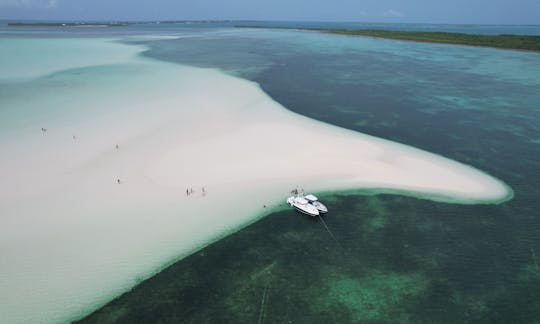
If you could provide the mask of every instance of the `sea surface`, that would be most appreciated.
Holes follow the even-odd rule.
[[[341,36],[299,31],[233,28],[234,23],[221,24],[168,24],[99,28],[0,27],[0,37],[123,37],[125,42],[148,45],[145,56],[175,63],[218,69],[259,83],[262,89],[285,107],[302,115],[364,133],[411,145],[471,165],[504,181],[514,190],[515,198],[499,205],[462,205],[432,202],[415,197],[376,194],[368,190],[318,193],[331,211],[321,220],[312,220],[293,211],[277,212],[171,266],[83,320],[87,322],[148,322],[345,323],[349,322],[532,323],[540,318],[540,53]],[[539,26],[384,25],[382,29],[430,30],[489,33],[540,34]],[[131,38],[125,41],[125,36],[165,34],[179,37],[169,39]],[[308,139],[296,139],[313,146]]]

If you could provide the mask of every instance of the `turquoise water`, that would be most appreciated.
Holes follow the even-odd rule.
[[[540,201],[540,161],[540,54],[459,46],[424,44],[289,31],[245,30],[225,28],[183,29],[167,26],[158,30],[194,37],[173,40],[137,41],[151,47],[144,55],[157,59],[198,66],[216,68],[258,82],[269,95],[289,109],[322,121],[422,148],[477,167],[508,183],[515,192],[515,199],[504,204],[467,206],[437,203],[414,198],[389,195],[372,196],[366,191],[354,194],[324,193],[322,197],[332,211],[324,219],[338,242],[333,241],[319,221],[313,221],[291,211],[275,213],[175,264],[87,318],[87,322],[321,322],[533,322],[540,317]],[[109,33],[136,34],[136,29]],[[92,37],[102,33],[95,31],[82,35]],[[17,29],[14,33],[32,33],[27,29]]]
[[[324,198],[332,212],[324,219],[340,243],[333,242],[319,222],[313,222],[291,211],[273,214],[244,230],[178,263],[96,313],[89,321],[109,319],[114,315],[123,321],[158,317],[168,322],[178,317],[187,322],[223,321],[306,322],[532,322],[540,318],[540,271],[537,258],[540,248],[540,220],[539,216],[540,146],[540,55],[535,53],[345,37],[302,32],[255,30],[221,30],[198,38],[152,42],[145,55],[178,63],[217,68],[259,82],[264,90],[287,108],[319,120],[426,149],[477,167],[507,182],[515,190],[515,199],[502,205],[463,206],[437,203],[397,196],[345,196],[328,193]]]

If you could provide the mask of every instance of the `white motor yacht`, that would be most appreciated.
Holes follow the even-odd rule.
[[[319,212],[320,213],[327,213],[328,211],[327,207],[322,203],[319,200],[318,202],[318,198],[312,194],[309,194],[304,197],[308,202],[310,204],[314,206]]]
[[[305,198],[301,196],[292,196],[287,199],[287,203],[292,207],[303,213],[314,217],[319,215],[319,211],[314,205],[310,204],[308,200]]]

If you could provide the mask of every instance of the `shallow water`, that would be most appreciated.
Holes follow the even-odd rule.
[[[529,322],[540,318],[540,273],[537,257],[540,252],[539,188],[540,164],[537,159],[540,154],[540,54],[457,46],[423,44],[285,31],[221,29],[188,30],[166,26],[159,29],[159,34],[179,34],[190,38],[148,41],[132,40],[152,47],[145,55],[162,60],[207,67],[213,67],[259,82],[264,90],[290,110],[327,122],[422,148],[477,167],[507,182],[515,192],[515,199],[501,205],[460,206],[391,195],[370,196],[366,191],[351,195],[327,193],[321,197],[332,210],[325,220],[339,243],[334,242],[320,223],[289,211],[272,214],[247,228],[179,262],[94,314],[88,321],[153,322],[157,320],[168,322],[307,322],[394,321],[411,322]],[[85,37],[100,37],[104,32],[80,32]],[[132,30],[105,32],[122,35],[139,33]],[[42,32],[48,35],[54,32],[46,28]],[[0,90],[5,97],[12,91]]]
[[[540,273],[538,257],[540,249],[539,184],[540,178],[540,111],[540,54],[459,46],[423,44],[285,31],[246,30],[221,30],[199,38],[152,42],[146,55],[165,60],[221,69],[259,82],[264,90],[289,109],[326,122],[426,149],[485,170],[507,182],[515,192],[515,199],[501,205],[460,206],[389,195],[378,196],[326,194],[322,197],[332,211],[324,219],[340,243],[334,242],[320,223],[290,211],[276,213],[176,264],[95,313],[87,321],[117,320],[123,322],[156,320],[194,322],[232,321],[249,322],[381,322],[531,322],[540,318]]]

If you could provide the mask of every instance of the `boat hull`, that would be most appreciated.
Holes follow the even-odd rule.
[[[319,214],[318,210],[311,211],[305,210],[300,207],[293,205],[294,208],[298,211],[304,214],[314,217],[318,216]]]
[[[328,211],[327,207],[323,204],[317,201],[315,202],[310,202],[319,212],[320,213],[327,213]]]
[[[304,214],[314,217],[319,215],[319,212],[317,208],[305,200],[302,200],[296,197],[290,197],[287,199],[287,203],[292,207]]]

